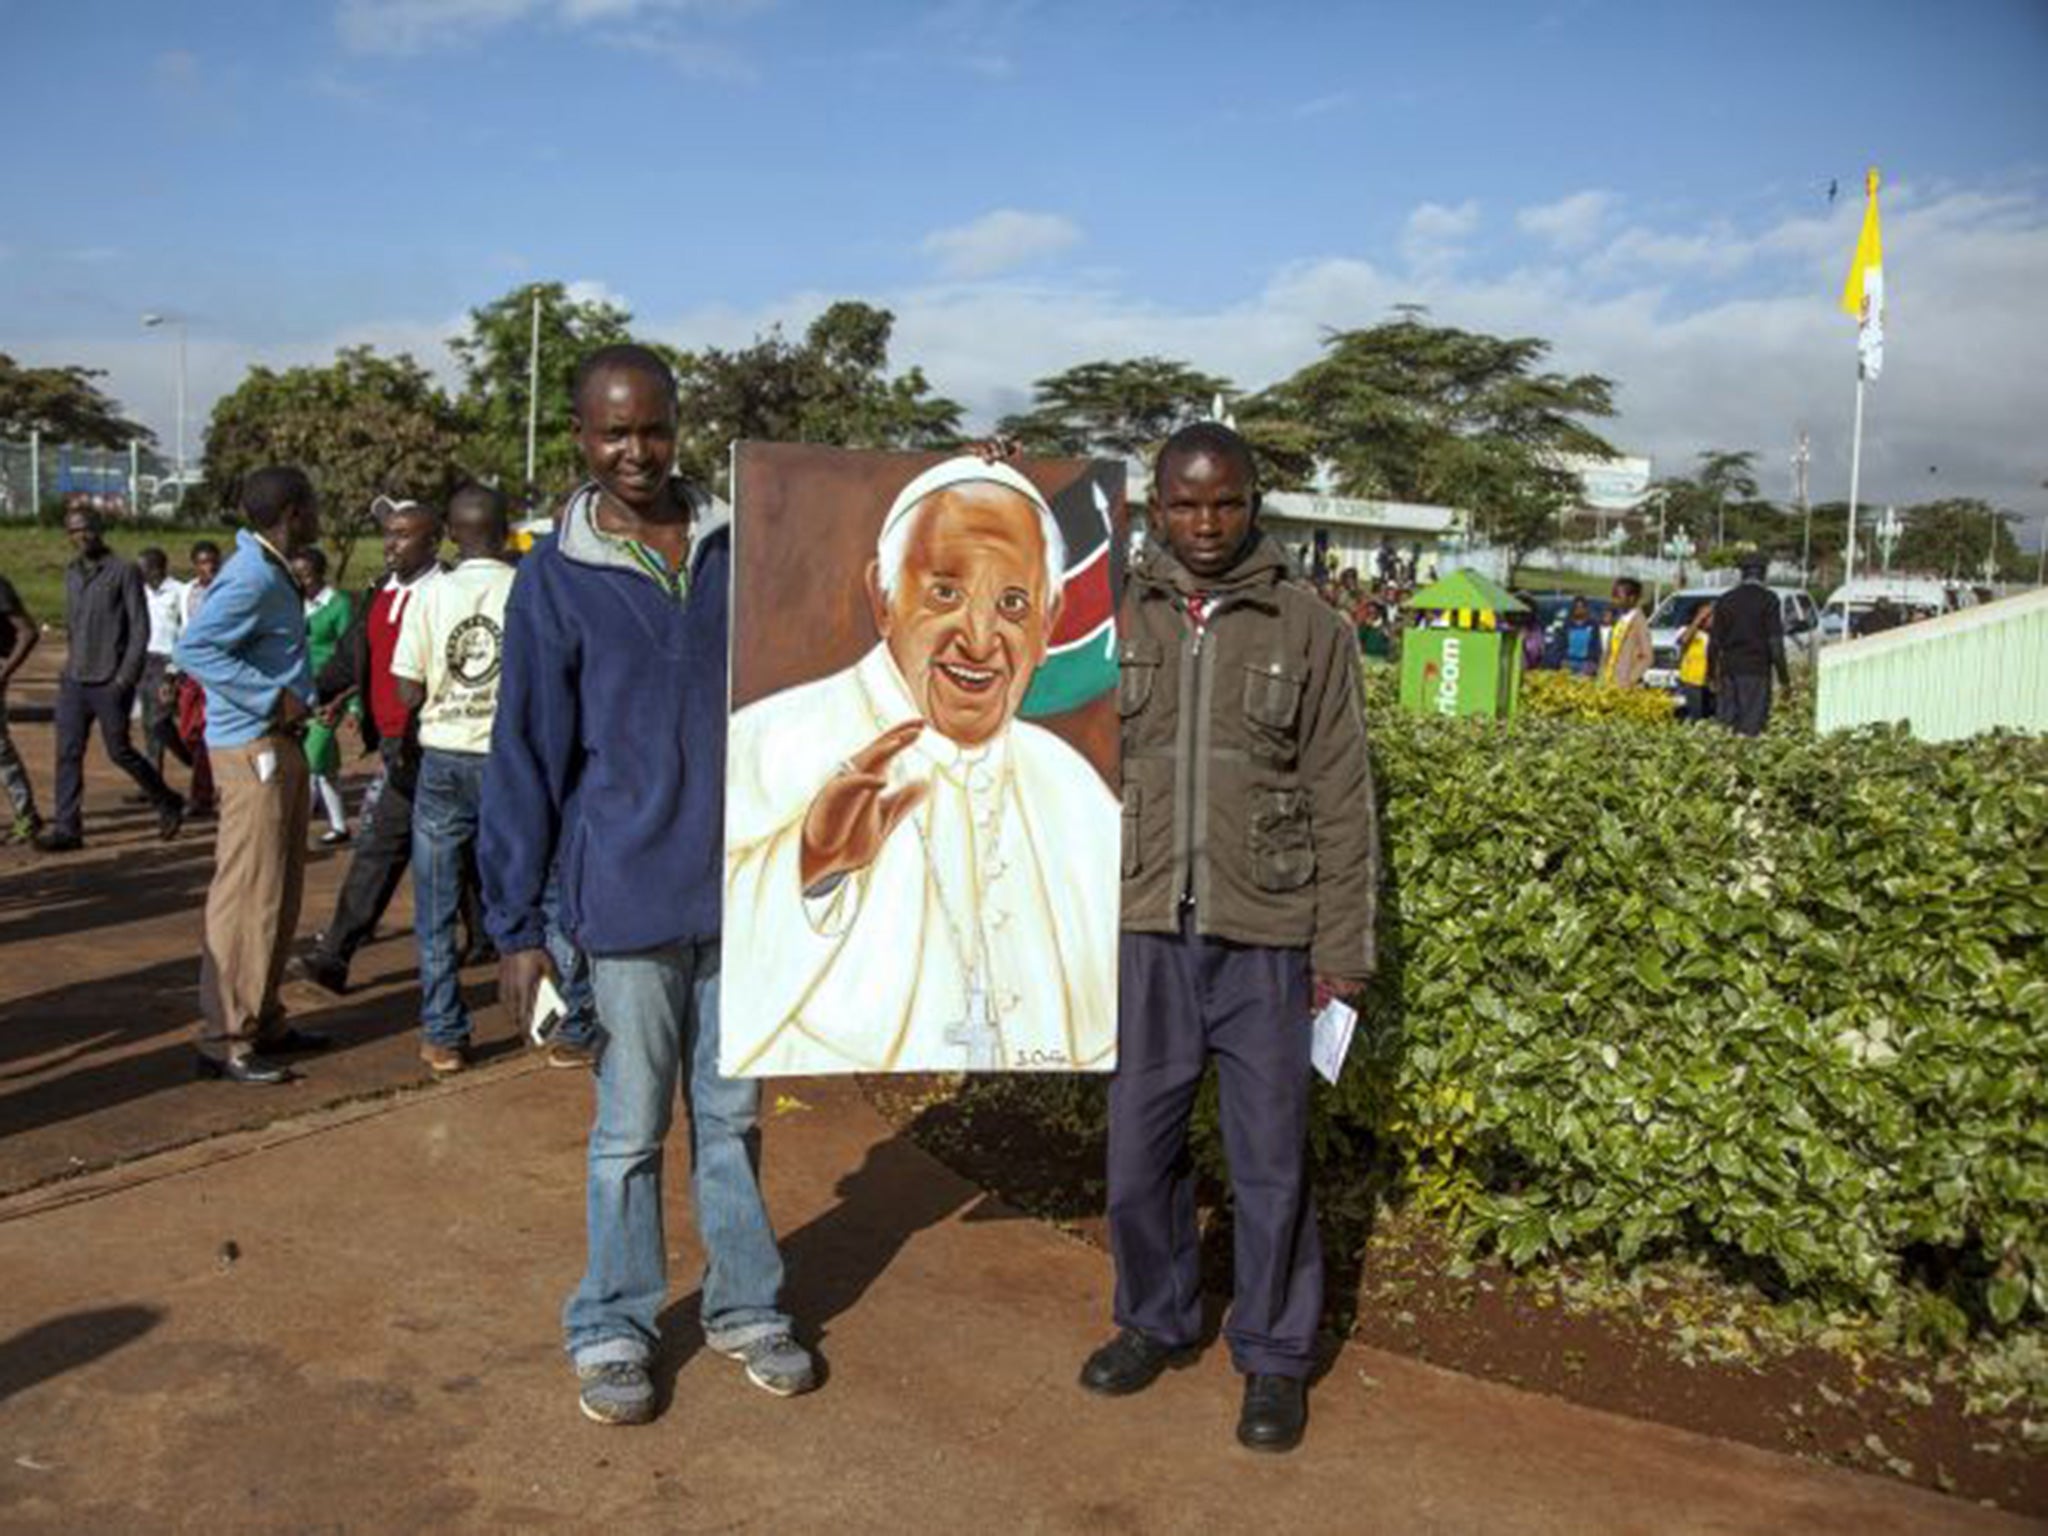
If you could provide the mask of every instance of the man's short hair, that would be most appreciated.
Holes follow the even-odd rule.
[[[668,363],[648,347],[632,343],[620,343],[602,347],[588,354],[578,364],[572,382],[572,407],[579,416],[583,413],[587,394],[596,378],[603,374],[615,372],[637,373],[658,382],[673,405],[679,400],[679,390],[675,375]]]
[[[1044,544],[1047,603],[1057,602],[1064,592],[1067,547],[1057,521],[1042,496],[1016,471],[1005,465],[986,466],[971,454],[941,463],[917,478],[936,481],[914,501],[885,520],[876,545],[877,582],[884,596],[894,598],[916,529],[932,501],[943,492],[965,484],[994,484],[1005,488],[1032,507],[1037,517]]]
[[[1767,573],[1769,565],[1768,557],[1760,552],[1753,552],[1743,555],[1738,562],[1738,573],[1745,577],[1753,576],[1762,577]]]
[[[504,524],[509,527],[511,516],[511,501],[502,489],[471,479],[460,485],[449,498],[448,508],[451,518],[457,504],[465,502],[480,502]]]
[[[1621,577],[1615,581],[1614,586],[1616,590],[1624,591],[1631,600],[1640,599],[1643,590],[1641,582],[1635,578]]]
[[[1211,419],[1187,424],[1171,434],[1161,447],[1154,461],[1154,482],[1155,492],[1162,486],[1165,469],[1170,460],[1192,457],[1199,454],[1234,460],[1244,472],[1248,491],[1257,494],[1258,477],[1255,457],[1247,440],[1233,428]]]
[[[64,520],[67,527],[75,519],[79,521],[88,529],[95,531],[104,531],[105,522],[99,511],[88,503],[69,506],[65,509]]]
[[[291,557],[292,562],[303,561],[313,569],[316,574],[324,578],[327,572],[328,562],[325,551],[319,545],[308,545],[294,551]]]
[[[303,471],[293,466],[269,466],[246,477],[241,487],[240,507],[252,529],[265,530],[276,528],[294,511],[311,503],[314,493],[311,481]]]
[[[207,538],[194,542],[189,551],[188,559],[196,561],[203,555],[209,555],[217,560],[221,558],[222,551],[217,543]]]
[[[152,563],[168,565],[168,558],[166,553],[161,547],[150,546],[139,550],[135,558],[138,566],[146,566]]]

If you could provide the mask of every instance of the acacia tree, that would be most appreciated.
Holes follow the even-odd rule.
[[[235,505],[243,477],[266,465],[292,464],[308,472],[321,499],[324,533],[338,555],[335,584],[343,583],[357,538],[371,526],[369,505],[380,493],[441,502],[465,474],[465,446],[458,413],[427,371],[407,353],[387,358],[366,346],[342,349],[331,364],[282,370],[254,367],[239,386],[215,406],[205,439],[205,494],[216,508]]]
[[[1893,569],[1917,571],[1944,578],[1976,580],[1983,576],[1988,556],[1996,573],[2019,573],[2023,566],[2020,549],[2010,526],[2017,517],[1978,498],[1947,498],[1903,508],[1904,529],[1892,561]]]
[[[856,301],[839,301],[811,322],[800,341],[790,342],[777,327],[741,349],[670,353],[677,371],[680,395],[678,465],[684,474],[714,485],[725,479],[730,444],[741,439],[821,443],[854,448],[918,449],[951,447],[960,441],[961,406],[933,393],[920,368],[892,376],[888,371],[888,347],[895,319],[890,311]]]
[[[1228,380],[1172,359],[1149,356],[1123,361],[1093,361],[1035,381],[1031,409],[1003,418],[997,431],[1015,438],[1029,452],[1072,457],[1109,456],[1122,458],[1147,456],[1178,427],[1208,415],[1218,397],[1234,393]]]
[[[1613,383],[1600,375],[1538,371],[1550,344],[1533,337],[1503,338],[1425,323],[1423,310],[1406,306],[1397,319],[1367,328],[1333,332],[1324,339],[1324,356],[1245,404],[1245,415],[1299,424],[1316,459],[1345,494],[1465,507],[1484,531],[1509,550],[1511,566],[1555,535],[1558,514],[1578,492],[1577,478],[1560,464],[1565,455],[1614,457],[1615,449],[1581,420],[1613,415]]]
[[[123,449],[132,442],[148,444],[156,440],[151,430],[123,416],[119,404],[92,382],[104,376],[104,371],[80,366],[29,367],[0,352],[0,437],[23,438],[36,431],[56,442],[85,447]]]

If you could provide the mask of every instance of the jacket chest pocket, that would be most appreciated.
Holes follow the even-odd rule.
[[[1291,760],[1295,752],[1297,728],[1305,685],[1305,672],[1297,665],[1279,659],[1245,664],[1243,672],[1243,708],[1251,747],[1258,756],[1275,760]]]
[[[1143,711],[1155,692],[1163,658],[1160,647],[1142,640],[1127,637],[1120,645],[1119,654],[1118,706],[1120,715],[1127,719]]]
[[[1307,884],[1314,875],[1316,865],[1308,800],[1304,791],[1268,790],[1254,791],[1247,831],[1248,854],[1254,881],[1260,889],[1276,892],[1296,890]]]

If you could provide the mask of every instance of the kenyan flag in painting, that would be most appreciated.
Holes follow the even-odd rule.
[[[1091,470],[1050,501],[1068,550],[1063,608],[1051,639],[1048,655],[1036,673],[1020,711],[1025,718],[1040,718],[1072,711],[1114,689],[1118,678],[1115,620],[1116,609],[1110,497]]]

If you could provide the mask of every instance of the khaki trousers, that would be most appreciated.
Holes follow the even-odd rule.
[[[308,770],[301,743],[289,737],[267,736],[245,745],[212,749],[212,765],[219,803],[216,867],[207,901],[201,970],[199,1050],[216,1058],[248,1055],[284,1026],[276,995],[300,914],[311,798]],[[266,754],[274,758],[274,768],[266,779],[260,770]]]

